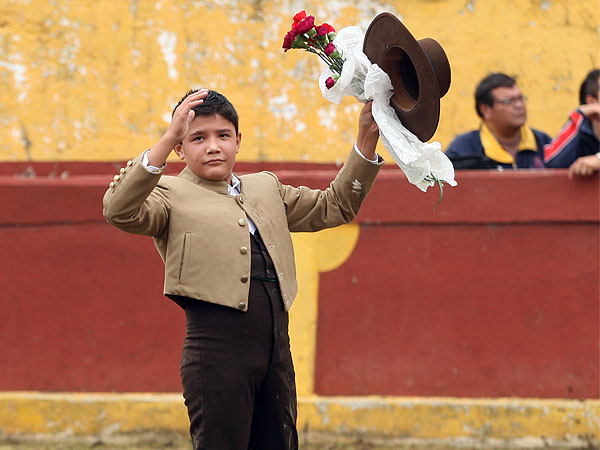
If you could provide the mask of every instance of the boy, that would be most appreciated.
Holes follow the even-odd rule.
[[[371,114],[371,104],[367,103],[360,112],[357,143],[330,188],[323,191],[282,185],[273,174],[267,172],[238,176],[232,172],[242,136],[238,129],[238,116],[230,102],[216,91],[202,90],[188,92],[175,108],[169,128],[153,147],[126,165],[111,183],[104,197],[104,214],[108,222],[125,231],[152,236],[165,265],[164,293],[185,309],[187,325],[181,365],[183,392],[190,419],[190,432],[195,449],[243,450],[250,449],[297,449],[295,381],[288,335],[288,313],[297,291],[291,231],[314,231],[347,223],[353,219],[366,196],[383,162],[374,152],[380,134]],[[178,176],[160,176],[172,149],[187,165]]]

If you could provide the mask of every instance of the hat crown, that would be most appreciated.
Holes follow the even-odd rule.
[[[387,47],[383,52],[381,63],[381,68],[390,77],[394,90],[393,102],[404,111],[410,111],[419,101],[421,93],[421,88],[415,65],[410,56],[402,46],[393,44]],[[430,64],[438,87],[438,98],[442,97],[448,92],[450,85],[450,66],[444,50],[438,42],[431,38],[425,38],[417,41]]]

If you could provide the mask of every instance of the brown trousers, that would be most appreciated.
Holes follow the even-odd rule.
[[[185,309],[187,324],[186,337],[182,352],[181,375],[184,396],[190,420],[190,432],[195,450],[294,450],[299,447],[296,427],[297,407],[294,370],[290,350],[288,331],[288,314],[284,309],[277,281],[264,281],[275,278],[274,268],[258,232],[252,238],[252,269],[247,312],[192,299],[175,299]]]

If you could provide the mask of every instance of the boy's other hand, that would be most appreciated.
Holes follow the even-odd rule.
[[[183,101],[176,109],[173,115],[170,126],[165,134],[171,139],[175,145],[181,142],[189,132],[189,126],[195,115],[193,108],[201,104],[208,94],[208,89],[200,89],[198,92],[191,94],[183,100]]]
[[[379,130],[372,114],[372,101],[368,101],[363,107],[359,115],[358,126],[359,127],[357,139],[357,145],[362,154],[369,159],[373,159],[375,154],[376,147],[379,137]]]

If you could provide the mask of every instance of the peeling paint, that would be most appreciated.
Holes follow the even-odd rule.
[[[280,95],[269,98],[269,109],[275,117],[284,119],[286,121],[290,121],[294,119],[298,114],[298,109],[296,104],[290,102],[286,92],[282,92]]]
[[[12,72],[13,77],[17,88],[21,88],[27,80],[25,75],[26,73],[26,66],[22,64],[11,63],[4,61],[0,61],[0,68],[5,68]]]
[[[177,41],[177,36],[175,33],[166,31],[161,31],[158,35],[157,39],[164,57],[166,63],[168,67],[168,75],[170,79],[176,80],[178,76],[177,70],[175,66],[177,58],[176,56],[175,49]]]

